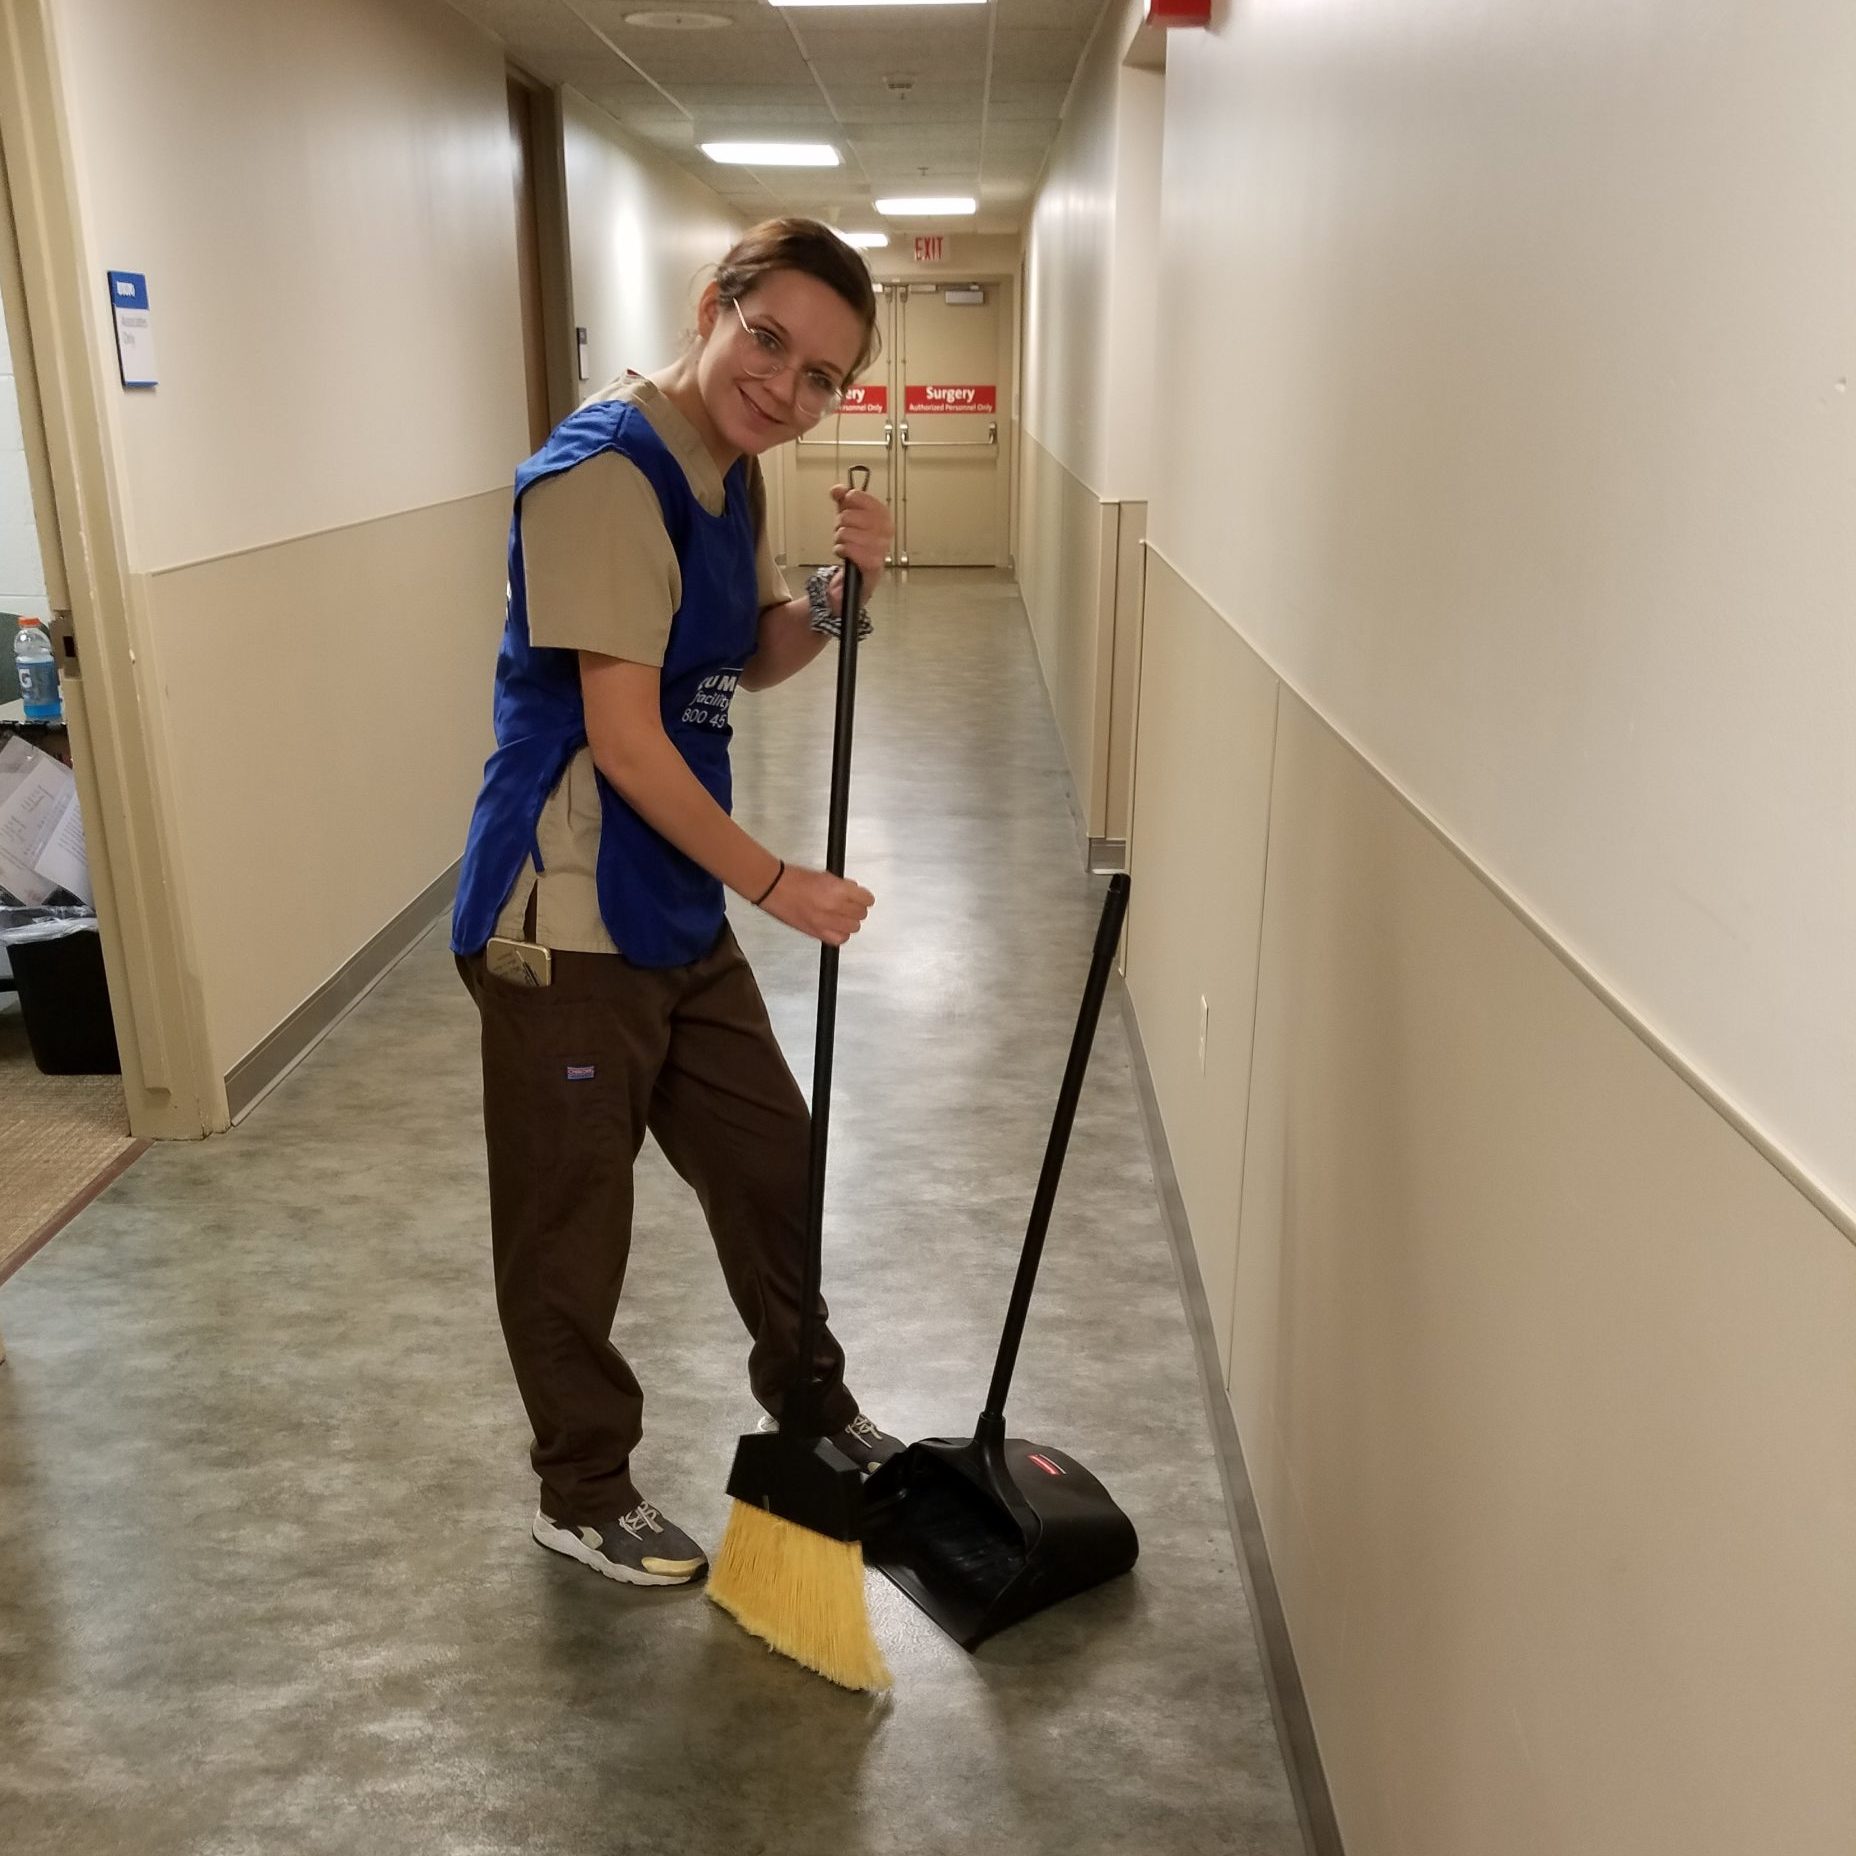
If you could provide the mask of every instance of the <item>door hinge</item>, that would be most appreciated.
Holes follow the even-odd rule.
[[[52,641],[61,676],[74,676],[80,674],[80,660],[71,611],[67,609],[52,608],[47,630]]]

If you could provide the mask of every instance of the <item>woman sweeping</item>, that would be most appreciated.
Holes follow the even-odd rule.
[[[783,860],[730,819],[729,706],[736,688],[766,689],[808,666],[840,622],[836,570],[793,598],[771,556],[758,458],[830,414],[875,348],[876,299],[863,261],[822,224],[786,218],[755,227],[726,255],[701,297],[693,346],[649,379],[630,375],[571,415],[518,471],[508,559],[508,613],[495,684],[495,746],[471,823],[453,924],[453,951],[480,1013],[496,1296],[541,1484],[534,1539],[619,1581],[682,1584],[705,1569],[703,1549],[640,1495],[632,1470],[643,1427],[641,1387],[610,1337],[628,1258],[635,1160],[648,1129],[702,1204],[732,1297],[750,1334],[749,1386],[774,1412],[796,1369],[808,1168],[808,1108],[780,1053],[756,982],[725,918],[726,891],[814,939],[839,945],[858,930],[874,898],[854,882]],[[901,1448],[858,1410],[838,1343],[823,1328],[815,1367],[833,1445],[865,1471]],[[879,500],[838,486],[835,549],[876,586],[893,528]]]

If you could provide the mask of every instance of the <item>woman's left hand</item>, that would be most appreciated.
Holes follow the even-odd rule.
[[[880,582],[893,541],[894,525],[887,506],[871,493],[835,484],[830,491],[838,510],[833,546],[838,557],[854,562],[861,570],[863,598],[867,601]],[[833,610],[841,613],[841,575],[833,579],[830,596]]]

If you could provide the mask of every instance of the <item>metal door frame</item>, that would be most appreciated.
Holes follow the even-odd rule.
[[[153,661],[142,579],[128,569],[118,480],[103,407],[111,385],[100,359],[110,343],[98,340],[96,296],[81,238],[75,163],[71,149],[51,0],[0,0],[0,291],[6,298],[38,535],[52,614],[131,1132],[142,1138],[194,1138],[228,1123],[224,1085],[210,1060],[204,999],[183,886],[160,705],[142,685]]]
[[[1011,318],[1009,330],[1001,336],[999,363],[1005,399],[993,423],[1003,480],[999,493],[1004,502],[1002,541],[1006,569],[1012,568],[1012,532],[1017,500],[1016,468],[1020,350],[1017,337],[1024,296],[1019,273],[980,269],[935,276],[877,276],[883,346],[877,374],[886,381],[891,401],[883,439],[848,440],[805,435],[794,441],[790,453],[794,465],[806,453],[825,448],[884,452],[896,538],[887,565],[903,570],[909,566],[905,472],[900,435],[906,381],[904,377],[906,302],[908,295],[972,283],[1007,292]],[[789,499],[784,551],[797,558],[796,532]]]
[[[898,297],[894,350],[890,357],[892,409],[897,441],[891,480],[896,487],[895,499],[897,551],[893,562],[905,569],[910,565],[908,546],[908,450],[933,448],[992,449],[999,457],[994,467],[1004,473],[1004,489],[1009,499],[1011,476],[1011,431],[1014,421],[1009,414],[995,413],[986,441],[909,440],[907,427],[906,402],[907,302],[915,294],[932,294],[967,283],[997,289],[1016,290],[1016,279],[1007,273],[967,272],[941,277],[885,280],[885,290]],[[1007,406],[1016,407],[1017,382],[1015,376],[1005,382]],[[1009,437],[1002,444],[999,424],[1006,423]],[[1015,319],[1018,307],[1015,295],[1010,306]],[[1012,368],[1014,357],[1007,350],[1006,366]],[[1007,540],[1009,557],[1009,504],[1008,500]]]
[[[882,439],[844,439],[800,436],[793,441],[795,459],[806,450],[830,450],[835,454],[848,450],[878,449],[885,452],[885,485],[893,512],[896,508],[900,481],[896,444],[897,420],[893,403],[886,417]],[[906,295],[894,282],[872,279],[879,296],[878,329],[881,342],[880,358],[892,400],[896,389],[894,371],[899,344],[894,337],[894,327],[899,318],[889,306],[895,298]],[[907,566],[906,557],[897,546],[886,558],[886,567]],[[898,518],[895,539],[899,545],[903,526]],[[886,312],[889,328],[884,327]]]

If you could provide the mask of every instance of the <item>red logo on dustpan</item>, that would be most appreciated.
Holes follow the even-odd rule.
[[[1065,1474],[1064,1470],[1055,1462],[1046,1456],[1038,1453],[1030,1453],[1028,1460],[1052,1476],[1061,1476]]]

